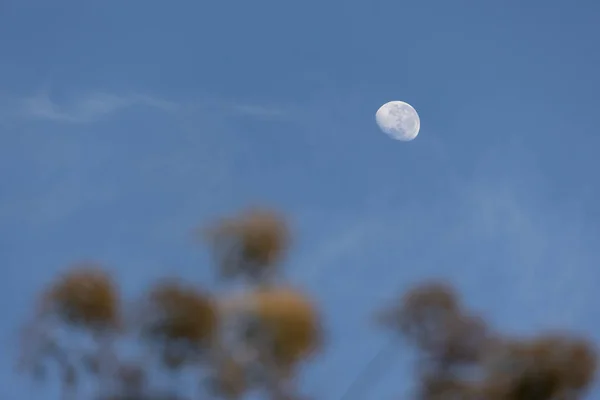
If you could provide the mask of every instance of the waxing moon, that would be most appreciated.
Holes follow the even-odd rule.
[[[402,141],[410,141],[416,138],[420,129],[420,119],[418,114],[414,108],[406,102],[400,101],[390,101],[379,108],[376,113],[375,118],[377,124],[384,133],[388,134],[391,138]]]

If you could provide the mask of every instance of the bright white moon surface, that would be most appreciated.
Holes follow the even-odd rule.
[[[416,138],[420,129],[420,119],[418,114],[414,108],[408,103],[401,101],[390,101],[380,107],[377,111],[375,116],[377,124],[383,132],[387,134],[394,139],[404,141],[410,141]]]

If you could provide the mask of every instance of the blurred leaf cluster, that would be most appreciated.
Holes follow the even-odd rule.
[[[280,214],[271,210],[254,208],[202,227],[200,236],[213,257],[215,275],[221,282],[216,289],[170,277],[157,281],[136,299],[126,302],[114,277],[101,264],[88,262],[73,264],[40,294],[35,311],[23,328],[19,368],[39,381],[51,374],[61,383],[61,392],[65,399],[96,400],[239,399],[253,392],[274,400],[300,399],[301,391],[297,384],[299,368],[323,347],[323,322],[313,300],[301,289],[286,281],[282,267],[291,237],[288,224]],[[412,288],[393,304],[377,313],[378,324],[419,351],[415,368],[418,384],[414,399],[519,400],[566,400],[583,398],[595,378],[597,363],[595,347],[583,338],[564,332],[545,333],[533,338],[510,338],[489,327],[484,319],[468,310],[452,287],[443,282],[430,281]],[[183,378],[195,381],[193,392],[183,390]]]
[[[510,337],[492,329],[483,318],[469,311],[462,303],[453,288],[443,282],[430,281],[417,286],[408,291],[395,303],[377,316],[380,324],[403,338],[418,350],[419,358],[415,368],[418,379],[418,388],[415,398],[422,400],[453,399],[478,400],[550,400],[583,399],[594,380],[597,367],[597,350],[592,343],[570,332],[545,332],[533,337]]]

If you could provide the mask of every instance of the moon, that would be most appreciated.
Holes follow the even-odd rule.
[[[390,101],[380,107],[377,111],[375,116],[376,122],[381,130],[395,140],[406,141],[410,141],[416,138],[420,129],[420,119],[418,114],[414,108],[408,103],[401,101]]]

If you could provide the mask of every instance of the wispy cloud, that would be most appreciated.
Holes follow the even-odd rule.
[[[165,100],[146,95],[136,94],[120,95],[103,92],[92,92],[68,102],[63,103],[55,101],[46,91],[18,101],[17,115],[22,118],[77,124],[93,122],[109,116],[125,109],[139,106],[159,109],[165,111],[170,111],[177,108],[177,104]]]
[[[585,239],[594,236],[580,211],[569,203],[555,203],[544,200],[543,188],[535,186],[535,179],[529,185],[519,186],[498,177],[493,183],[476,179],[463,181],[453,193],[448,193],[444,204],[430,203],[418,205],[401,204],[358,217],[341,229],[326,232],[314,242],[298,266],[300,279],[326,288],[328,297],[343,298],[350,293],[361,293],[361,301],[374,301],[392,294],[409,283],[434,277],[448,279],[465,291],[468,303],[477,299],[477,305],[509,331],[523,331],[531,328],[581,325],[590,311],[589,304],[594,292],[593,283],[598,281],[598,273],[594,265],[595,256],[590,243]],[[357,287],[373,287],[373,294],[363,294]],[[506,296],[501,305],[495,296]]]
[[[2,97],[2,110],[0,116],[2,120],[10,119],[47,121],[58,123],[79,124],[92,123],[133,108],[142,107],[150,108],[167,112],[178,111],[190,113],[209,113],[213,116],[228,117],[246,117],[262,120],[283,120],[288,119],[295,114],[289,107],[231,100],[215,99],[206,99],[186,101],[174,101],[166,100],[162,97],[136,93],[132,94],[121,94],[102,91],[93,91],[74,97],[67,101],[60,101],[53,97],[48,90],[42,90],[34,95],[23,98]]]
[[[278,121],[295,119],[300,115],[299,110],[288,104],[266,104],[259,102],[198,96],[200,98],[183,100],[166,100],[164,97],[139,93],[117,93],[100,90],[88,91],[75,96],[67,96],[66,100],[57,98],[48,88],[42,88],[33,95],[27,96],[17,96],[0,92],[0,124],[22,121],[42,121],[66,124],[87,124],[102,120],[123,112],[141,107],[167,112],[177,112],[185,114],[202,115],[220,119],[235,118],[241,117],[265,121]]]

